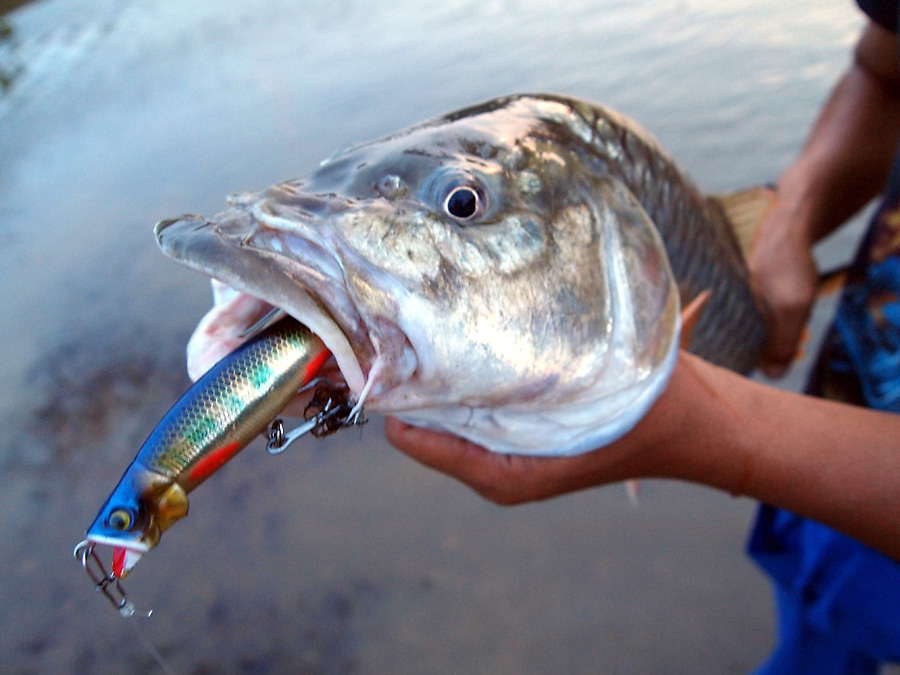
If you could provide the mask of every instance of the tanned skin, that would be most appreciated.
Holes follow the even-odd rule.
[[[883,413],[786,392],[752,381],[682,352],[667,390],[631,433],[609,446],[574,457],[553,458],[512,456],[493,453],[452,435],[414,428],[394,419],[387,419],[386,436],[398,449],[422,463],[458,479],[492,502],[509,505],[543,499],[613,482],[646,477],[672,478],[709,485],[736,495],[744,495],[825,523],[900,561],[900,415]],[[814,299],[818,275],[809,247],[843,222],[882,190],[900,137],[900,71],[896,35],[870,22],[859,41],[852,64],[833,91],[816,122],[804,150],[778,181],[778,203],[762,228],[750,264],[756,290],[772,310],[768,320],[771,335],[761,367],[775,377],[783,372],[796,355],[798,341]]]

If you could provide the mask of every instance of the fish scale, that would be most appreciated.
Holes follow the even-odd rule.
[[[687,175],[645,130],[608,108],[568,97],[525,94],[492,100],[335,153],[309,176],[229,199],[230,208],[209,219],[191,214],[159,223],[154,231],[163,253],[232,287],[200,325],[189,347],[203,355],[222,354],[241,337],[242,321],[278,308],[290,315],[215,364],[166,415],[138,453],[76,551],[99,589],[122,611],[128,606],[118,580],[173,522],[187,514],[187,494],[271,423],[270,447],[280,448],[305,431],[327,433],[358,421],[362,410],[395,414],[413,424],[446,430],[496,451],[532,455],[568,455],[593,450],[622,436],[639,421],[665,388],[680,347],[680,308],[708,290],[710,299],[692,331],[690,350],[720,365],[747,373],[759,359],[766,331],[737,239],[723,211],[701,194]],[[271,420],[332,354],[344,380],[314,397],[326,413],[287,435]],[[117,546],[113,574],[107,576],[93,550],[94,543]]]
[[[160,223],[155,234],[164,253],[235,288],[247,298],[281,308],[314,330],[330,348],[349,387],[370,412],[395,414],[410,423],[445,430],[498,452],[532,455],[563,455],[584,452],[616,440],[634,426],[664,389],[680,347],[678,309],[708,290],[710,300],[691,331],[690,351],[736,372],[749,372],[760,358],[765,336],[763,314],[750,288],[748,270],[729,223],[647,131],[607,107],[572,98],[545,94],[521,94],[491,100],[337,152],[306,177],[287,181],[231,201],[232,207],[212,217],[189,215]]]
[[[689,350],[714,363],[745,374],[757,365],[762,352],[766,331],[759,303],[751,291],[747,267],[734,231],[723,212],[703,196],[687,174],[647,131],[608,108],[557,97],[545,97],[549,100],[565,101],[571,112],[556,118],[563,127],[571,131],[571,137],[564,139],[556,138],[554,142],[583,146],[582,153],[596,158],[602,168],[620,177],[650,216],[661,236],[679,289],[682,306],[686,306],[701,293],[708,290],[711,296],[692,333]]]

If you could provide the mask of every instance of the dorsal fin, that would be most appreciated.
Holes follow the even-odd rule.
[[[757,186],[733,192],[708,196],[707,201],[713,210],[719,212],[735,233],[743,256],[747,259],[754,244],[758,230],[776,202],[777,196],[774,188],[767,186]],[[819,298],[831,295],[841,290],[846,282],[849,265],[844,265],[820,275],[818,293]]]
[[[755,241],[757,231],[776,202],[777,197],[774,189],[767,186],[757,186],[734,192],[709,196],[708,200],[715,206],[722,210],[736,235],[742,252],[747,257]]]

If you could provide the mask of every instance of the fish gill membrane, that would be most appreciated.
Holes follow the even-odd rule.
[[[713,362],[745,374],[756,365],[766,336],[761,311],[750,289],[742,251],[721,204],[703,197],[686,174],[645,130],[610,109],[577,99],[541,94],[502,97],[433,119],[381,139],[347,148],[326,159],[310,176],[230,197],[228,209],[210,218],[190,214],[156,225],[157,242],[165,254],[215,279],[216,302],[188,345],[191,374],[195,378],[237,343],[249,323],[276,306],[310,329],[326,345],[361,410],[393,414],[412,424],[451,432],[498,452],[532,455],[571,455],[600,447],[626,434],[664,391],[679,350],[680,308],[708,290],[707,306],[691,332],[689,350]]]

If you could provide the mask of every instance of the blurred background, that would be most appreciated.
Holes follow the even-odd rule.
[[[301,176],[334,150],[481,100],[518,91],[557,91],[610,104],[650,128],[707,191],[729,190],[773,180],[798,151],[824,95],[845,67],[863,19],[851,0],[602,0],[549,3],[532,0],[291,2],[287,0],[46,0],[0,4],[0,345],[0,649],[3,672],[162,673],[144,644],[149,641],[178,673],[746,673],[765,657],[773,642],[774,621],[767,582],[742,552],[755,504],[694,485],[643,482],[640,507],[631,507],[620,485],[506,510],[399,455],[383,439],[380,420],[322,441],[308,440],[273,458],[256,442],[191,495],[191,510],[124,583],[137,606],[156,611],[150,619],[122,620],[93,588],[71,551],[150,430],[187,385],[183,345],[211,300],[207,280],[161,256],[150,232],[154,222],[186,212],[215,213],[227,194]],[[851,255],[856,228],[826,243],[819,253],[823,267],[837,266]],[[802,362],[781,385],[802,387]],[[820,329],[829,310],[824,304],[814,318]]]

